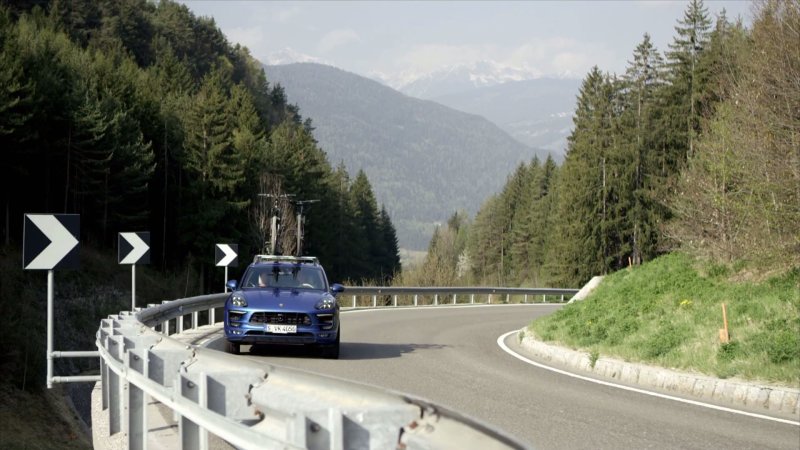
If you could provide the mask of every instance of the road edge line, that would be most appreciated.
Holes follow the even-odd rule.
[[[800,422],[793,421],[745,411],[683,398],[614,383],[585,376],[549,366],[539,363],[519,354],[506,345],[504,341],[509,336],[521,330],[512,330],[502,335],[497,338],[497,343],[500,348],[508,354],[526,363],[542,369],[585,381],[641,394],[707,408],[781,423],[797,426],[800,426]]]

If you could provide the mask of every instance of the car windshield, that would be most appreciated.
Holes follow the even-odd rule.
[[[292,266],[274,265],[272,266],[258,267],[250,270],[244,284],[245,287],[268,288],[311,289],[323,290],[325,286],[321,271],[316,268],[297,265]]]

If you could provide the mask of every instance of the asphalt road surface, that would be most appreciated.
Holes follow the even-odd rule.
[[[539,449],[643,449],[647,448],[718,449],[800,449],[800,426],[774,422],[649,396],[571,378],[524,363],[502,351],[496,341],[500,335],[527,325],[533,318],[556,311],[558,305],[493,305],[483,306],[366,310],[346,312],[341,315],[343,333],[340,360],[319,359],[314,353],[293,347],[276,348],[256,347],[242,356],[267,363],[293,367],[390,389],[424,398],[471,416],[514,435]],[[210,348],[223,349],[222,338],[210,343]],[[506,342],[513,346],[515,339],[513,334]]]

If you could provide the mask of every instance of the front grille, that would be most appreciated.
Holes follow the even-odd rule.
[[[310,325],[311,323],[309,316],[303,313],[288,313],[266,312],[255,312],[251,314],[250,323],[253,324],[263,324],[267,323],[272,324],[299,325]]]
[[[273,343],[277,344],[282,343],[290,344],[311,343],[316,342],[315,336],[311,333],[283,334],[277,334],[267,333],[261,330],[249,330],[244,334],[247,336],[253,336],[257,337],[255,343]]]

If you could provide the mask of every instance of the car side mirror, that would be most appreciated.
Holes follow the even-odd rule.
[[[232,291],[235,291],[238,285],[238,283],[236,279],[231,279],[233,280],[228,280],[227,284],[226,282],[226,287]]]
[[[341,284],[335,283],[331,286],[331,292],[335,295],[339,294],[345,291],[345,288]]]

